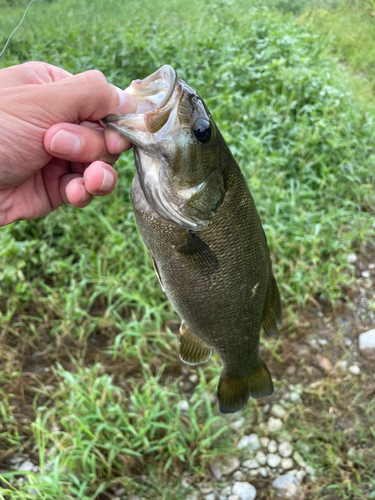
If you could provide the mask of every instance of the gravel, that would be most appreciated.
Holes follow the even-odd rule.
[[[267,453],[267,465],[272,468],[275,468],[279,466],[281,462],[281,457],[278,455],[273,453],[269,453],[268,455]]]
[[[297,478],[291,475],[287,474],[286,475],[282,475],[274,479],[271,486],[275,489],[277,498],[291,498],[295,497],[298,493],[299,487],[299,482]]]
[[[257,494],[256,490],[254,486],[247,482],[235,482],[232,489],[232,493],[237,496],[240,500],[255,500]]]
[[[359,366],[357,365],[351,365],[348,369],[351,374],[356,375],[360,375],[361,371]]]
[[[246,421],[244,417],[241,417],[240,419],[230,424],[230,427],[235,430],[238,430],[242,428],[245,422]]]
[[[270,453],[275,453],[277,451],[278,447],[276,441],[272,440],[269,443],[267,448]]]
[[[306,463],[302,456],[301,456],[299,452],[295,451],[293,454],[293,458],[296,463],[302,468],[305,468],[307,464]]]
[[[278,404],[276,404],[272,406],[271,411],[271,415],[274,417],[282,419],[284,418],[286,414],[286,410],[280,405]]]
[[[362,356],[363,356],[368,359],[375,359],[375,329],[372,329],[362,333],[359,337],[359,348]]]
[[[291,456],[293,452],[293,448],[292,446],[289,442],[285,441],[284,441],[279,444],[278,450],[280,454],[283,458],[287,458]]]
[[[248,469],[256,469],[259,467],[259,463],[257,459],[248,459],[250,460],[246,460],[243,464],[244,467]]]
[[[283,427],[283,423],[281,419],[277,418],[270,417],[267,424],[268,431],[271,433],[275,433],[281,431]]]
[[[267,461],[267,457],[265,453],[262,451],[258,451],[255,458],[256,458],[256,461],[261,465],[265,465]]]
[[[283,470],[289,470],[293,468],[294,464],[293,460],[290,458],[283,458],[281,461],[281,466]]]

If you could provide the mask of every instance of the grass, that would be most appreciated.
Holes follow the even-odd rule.
[[[187,497],[181,483],[181,473],[189,473],[191,484],[208,480],[208,465],[214,457],[231,453],[237,438],[211,401],[221,368],[215,359],[197,372],[200,382],[188,391],[194,398],[184,413],[179,402],[185,400],[177,354],[176,318],[158,284],[150,259],[136,230],[128,191],[134,171],[132,154],[125,155],[116,163],[121,183],[114,193],[81,211],[66,206],[42,220],[18,223],[0,230],[0,365],[0,463],[20,452],[39,463],[40,473],[4,473],[0,499],[13,500],[79,498],[108,498],[120,486],[146,498],[181,499]],[[357,97],[347,89],[347,81],[338,81],[336,64],[328,55],[319,35],[277,12],[248,6],[248,2],[219,0],[210,5],[198,0],[193,11],[186,0],[133,2],[64,1],[34,3],[0,61],[0,68],[28,60],[43,60],[74,72],[95,68],[102,70],[111,82],[123,87],[168,62],[204,98],[248,180],[266,232],[286,311],[285,323],[289,333],[298,336],[303,322],[299,309],[313,300],[326,298],[333,303],[345,295],[355,277],[346,255],[374,237],[375,179],[374,113],[358,105]],[[347,465],[345,429],[336,430],[330,408],[352,408],[353,427],[364,444],[372,443],[373,399],[361,396],[355,406],[350,404],[359,386],[328,378],[316,389],[303,387],[305,405],[298,405],[286,428],[301,442],[310,442],[311,451],[299,450],[317,470],[322,486],[309,485],[311,498],[320,498],[330,489],[334,499],[367,498],[371,493],[371,469],[365,470],[373,455],[357,456],[354,469]],[[0,47],[21,18],[23,3],[0,3]],[[254,400],[242,414],[259,433],[263,413]],[[267,344],[274,357],[280,361],[285,341]],[[288,390],[288,380],[276,380],[278,395]],[[354,409],[361,415],[362,422],[355,422]]]

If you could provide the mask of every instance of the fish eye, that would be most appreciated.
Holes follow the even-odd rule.
[[[197,140],[201,143],[206,143],[210,141],[212,131],[210,123],[207,120],[203,119],[198,119],[194,126],[194,134]]]

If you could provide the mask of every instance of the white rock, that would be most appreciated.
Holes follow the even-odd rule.
[[[251,442],[250,436],[246,435],[245,435],[241,437],[236,447],[238,449],[242,449],[250,446],[250,442]]]
[[[228,500],[240,500],[238,496],[236,495],[230,495],[228,498]]]
[[[296,477],[286,474],[278,477],[274,479],[272,483],[272,487],[276,490],[276,496],[283,499],[286,498],[293,498],[298,492],[299,482]]]
[[[211,493],[207,495],[206,494],[204,498],[206,499],[204,500],[215,500],[216,498],[216,497],[215,493]]]
[[[250,460],[246,460],[243,464],[244,467],[248,469],[257,469],[259,467],[259,463],[258,463],[257,459],[248,459]]]
[[[307,464],[306,463],[302,456],[301,456],[299,452],[295,451],[293,454],[293,458],[298,465],[303,468],[305,468]]]
[[[270,453],[274,453],[276,452],[278,447],[276,441],[272,440],[268,443],[268,447],[267,448]]]
[[[283,419],[285,417],[286,413],[285,409],[280,405],[278,404],[276,404],[272,406],[271,411],[271,415],[277,418]]]
[[[294,403],[298,403],[302,402],[302,399],[299,393],[295,392],[291,392],[289,396],[289,400]]]
[[[265,465],[267,461],[267,458],[265,453],[261,451],[258,451],[256,455],[256,459],[260,465]]]
[[[263,447],[267,447],[270,440],[268,437],[262,437],[261,439],[260,437],[260,442]]]
[[[233,494],[238,496],[240,500],[255,500],[257,494],[256,490],[253,485],[247,482],[235,482],[233,486],[232,491]]]
[[[281,431],[282,427],[283,427],[283,423],[281,419],[277,418],[270,417],[269,421],[268,419],[267,427],[269,432],[277,432]]]
[[[293,448],[291,444],[287,441],[284,441],[280,443],[278,449],[279,452],[282,457],[287,458],[291,456],[293,452]]]
[[[199,381],[199,377],[198,374],[193,374],[189,376],[189,381],[194,384],[198,382]]]
[[[268,402],[264,407],[263,409],[263,413],[266,414],[268,414],[270,412],[271,406]]]
[[[306,472],[302,470],[300,470],[296,472],[295,476],[300,483],[300,485],[303,481],[306,475]]]
[[[219,495],[219,500],[227,500],[228,498],[226,495],[222,494]]]
[[[363,278],[370,278],[371,274],[370,271],[362,271],[362,273],[361,274]]]
[[[366,354],[370,357],[375,355],[375,329],[371,329],[363,333],[359,336],[359,348],[361,352],[362,355]]]
[[[189,408],[189,403],[186,401],[184,400],[180,400],[175,406],[181,410],[181,412],[188,412]]]
[[[38,472],[39,468],[39,467],[33,464],[30,460],[26,460],[20,465],[15,468],[20,471],[34,472]]]
[[[244,477],[244,475],[242,471],[239,470],[235,472],[234,471],[233,478],[236,481],[242,481]]]
[[[370,270],[374,270],[375,268],[375,264],[374,263],[370,263],[368,266],[368,267]]]
[[[287,470],[289,470],[293,468],[294,463],[292,459],[290,458],[283,458],[281,461],[281,465],[282,469]]]
[[[190,489],[191,488],[190,483],[185,479],[187,478],[183,478],[181,482],[182,487],[186,489]],[[126,493],[125,489],[124,488],[124,493]]]
[[[245,422],[245,418],[243,417],[240,418],[240,419],[230,424],[230,427],[235,430],[239,430],[243,426]]]
[[[355,263],[358,259],[356,254],[352,253],[351,253],[347,255],[347,261],[350,263]]]
[[[259,438],[257,434],[254,433],[249,435],[250,440],[249,441],[250,448],[254,451],[258,450],[260,447],[260,443]]]
[[[350,458],[354,458],[356,454],[356,449],[355,447],[351,447],[351,449],[350,447],[347,453],[347,456]]]
[[[261,467],[260,469],[259,467],[259,474],[263,477],[265,478],[268,477],[268,472],[266,468],[265,467]]]
[[[273,453],[269,453],[268,455],[267,453],[267,465],[270,467],[275,468],[279,466],[281,462],[281,457],[278,455]]]
[[[350,373],[352,373],[354,375],[359,375],[361,371],[359,366],[357,365],[351,365],[348,369]]]

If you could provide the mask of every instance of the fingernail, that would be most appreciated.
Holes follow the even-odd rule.
[[[82,185],[81,187],[82,195],[80,199],[80,202],[84,202],[88,200],[91,196],[91,195]]]
[[[126,92],[115,86],[114,86],[118,93],[119,97],[119,106],[118,108],[120,115],[126,114],[135,113],[136,111],[137,106],[135,98],[130,94]]]
[[[104,169],[104,175],[102,183],[99,189],[101,191],[106,191],[110,189],[113,185],[114,181],[114,177],[112,173],[106,169]]]
[[[60,130],[53,138],[50,144],[50,152],[70,156],[74,156],[80,151],[81,147],[81,141],[78,135],[66,130]]]

